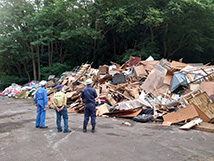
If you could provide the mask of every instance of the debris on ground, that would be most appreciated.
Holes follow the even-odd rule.
[[[164,126],[169,126],[172,124],[177,124],[182,125],[179,129],[188,129],[193,128],[202,130],[205,128],[198,128],[206,123],[206,127],[212,127],[214,120],[214,66],[207,65],[201,66],[197,66],[175,61],[170,62],[165,59],[158,60],[154,60],[151,56],[147,59],[142,61],[140,58],[131,56],[128,61],[121,65],[111,62],[111,65],[102,65],[97,69],[92,68],[92,64],[83,64],[74,70],[62,73],[60,78],[55,78],[55,75],[49,75],[47,86],[48,102],[49,107],[52,108],[52,98],[58,84],[63,85],[63,91],[67,97],[67,106],[68,112],[73,112],[82,113],[84,110],[84,104],[82,104],[80,97],[81,91],[85,88],[86,84],[85,82],[87,78],[91,78],[94,81],[92,85],[95,89],[98,95],[96,102],[97,116],[104,117],[116,117],[131,118],[135,121],[139,122],[158,121],[162,120]],[[17,98],[33,98],[36,90],[39,86],[39,81],[32,81],[29,83],[21,86],[14,83],[3,91],[0,96],[5,96]]]

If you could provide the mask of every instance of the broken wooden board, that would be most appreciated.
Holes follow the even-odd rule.
[[[102,84],[101,89],[102,87],[102,92],[100,92],[104,94],[108,92],[106,86],[106,84]]]
[[[67,92],[66,95],[67,98],[71,98],[75,93],[76,95],[76,91],[72,91],[74,92]]]
[[[199,117],[200,118],[205,122],[209,122],[210,120],[204,113],[200,111],[201,110],[197,108],[197,106],[192,103],[188,106],[179,110],[178,111],[169,113],[163,116],[164,122],[177,123],[183,121],[195,118],[195,117]],[[166,123],[162,123],[164,124]]]
[[[204,93],[200,93],[196,95],[190,94],[190,96],[189,97],[185,97],[183,98],[187,101],[186,102],[190,103],[194,103],[204,114],[206,114],[209,119],[213,119],[214,117],[214,104],[206,92],[202,92]]]
[[[170,64],[171,67],[175,69],[179,69],[180,70],[187,66],[188,64],[183,63],[175,61],[172,61]]]
[[[141,61],[141,57],[138,57],[130,56],[129,63],[130,68],[131,66],[135,66]]]
[[[106,99],[111,106],[114,106],[118,103],[113,99],[115,98],[111,98],[113,97],[109,94],[106,94]]]
[[[194,129],[202,131],[211,132],[213,133],[214,131],[214,124],[202,122],[203,123],[199,123],[201,124],[194,127],[192,128]]]
[[[109,111],[106,104],[105,103],[101,105],[96,107],[96,115],[98,116],[102,116],[104,112],[105,113],[109,112]]]
[[[138,64],[140,65],[141,64],[144,66],[145,70],[150,72],[151,71],[152,71],[159,62],[160,61],[142,61]]]
[[[147,78],[140,87],[141,87],[141,89],[145,90],[145,91],[153,93],[156,90],[162,85],[165,77],[165,73],[164,73],[160,71],[155,69],[156,70],[152,70],[152,71]]]
[[[73,108],[69,109],[67,109],[67,112],[70,113],[75,113],[75,109]]]
[[[66,85],[68,81],[66,77],[61,84],[62,86]]]
[[[135,77],[139,80],[147,74],[143,65],[140,65],[133,68],[133,69]]]
[[[164,79],[163,83],[169,85],[171,84],[171,82],[173,75],[174,71],[172,71],[168,70]]]
[[[180,127],[179,128],[179,129],[186,130],[190,129],[198,124],[202,122],[203,121],[199,118],[195,119],[191,121]]]
[[[102,66],[99,66],[99,73],[104,75],[107,74],[108,74],[109,69],[110,68],[106,65]]]
[[[200,89],[206,92],[212,99],[213,101],[214,99],[214,82],[202,82],[200,85]]]
[[[139,89],[138,88],[130,87],[125,87],[125,90],[132,96],[136,99],[139,98]],[[129,97],[130,97],[130,96],[129,95]]]

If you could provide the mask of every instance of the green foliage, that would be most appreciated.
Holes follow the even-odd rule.
[[[25,80],[22,78],[18,78],[20,77],[15,76],[1,75],[0,78],[0,86],[2,86],[4,88],[9,86],[13,83],[19,84],[23,84]]]
[[[67,71],[71,71],[71,67],[70,66],[66,64],[55,63],[51,66],[53,67],[42,67],[41,70],[42,79],[43,79],[47,80],[49,75],[56,75],[54,76],[59,77],[63,72]]]
[[[100,0],[91,1],[87,0],[47,0],[43,1],[7,0],[0,0],[0,74],[2,76],[10,76],[14,79],[33,78],[35,74],[39,76],[39,64],[40,66],[43,79],[47,79],[50,74],[60,75],[64,71],[87,62],[93,62],[94,67],[114,61],[120,64],[128,60],[130,56],[140,56],[142,60],[151,55],[156,59],[166,58],[171,59],[178,59],[183,57],[185,62],[189,62],[200,61],[205,63],[209,62],[213,63],[214,43],[214,2],[209,0],[124,0],[110,0],[106,1]]]
[[[159,53],[158,55],[158,48],[156,47],[156,43],[154,42],[150,42],[146,43],[142,43],[138,44],[138,46],[134,49],[130,49],[126,50],[126,51],[121,57],[122,62],[127,62],[125,61],[129,60],[130,56],[142,57],[141,58],[141,60],[144,60],[150,56],[152,56],[155,60],[159,60],[161,58],[160,55]]]

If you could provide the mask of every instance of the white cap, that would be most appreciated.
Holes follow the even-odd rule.
[[[43,80],[40,82],[40,86],[45,86],[47,83],[48,82]]]
[[[90,78],[86,80],[86,84],[88,85],[93,83],[93,82]]]

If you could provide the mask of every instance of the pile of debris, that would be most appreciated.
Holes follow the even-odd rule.
[[[0,96],[4,96],[16,98],[30,98],[34,97],[34,95],[36,92],[37,88],[39,88],[39,82],[37,81],[32,81],[22,86],[15,83],[12,83],[11,86],[8,87],[4,89],[4,91],[0,93]]]
[[[90,77],[93,81],[92,85],[95,89],[98,95],[96,102],[97,114],[99,116],[131,117],[134,120],[140,122],[146,122],[150,120],[163,121],[163,126],[170,126],[171,124],[178,123],[182,125],[179,129],[190,129],[192,127],[213,132],[214,128],[213,121],[214,123],[214,66],[206,65],[202,66],[198,66],[175,61],[170,62],[164,59],[159,60],[155,60],[151,57],[143,61],[140,58],[131,56],[129,60],[122,65],[112,62],[111,65],[103,65],[96,69],[92,68],[92,64],[84,64],[72,71],[63,73],[61,78],[57,80],[54,76],[50,76],[48,83],[48,103],[51,108],[52,106],[52,97],[56,89],[56,85],[59,84],[64,85],[63,90],[67,95],[68,112],[76,112],[80,113],[84,111],[84,106],[81,102],[80,96],[81,92],[86,85],[85,80]]]

